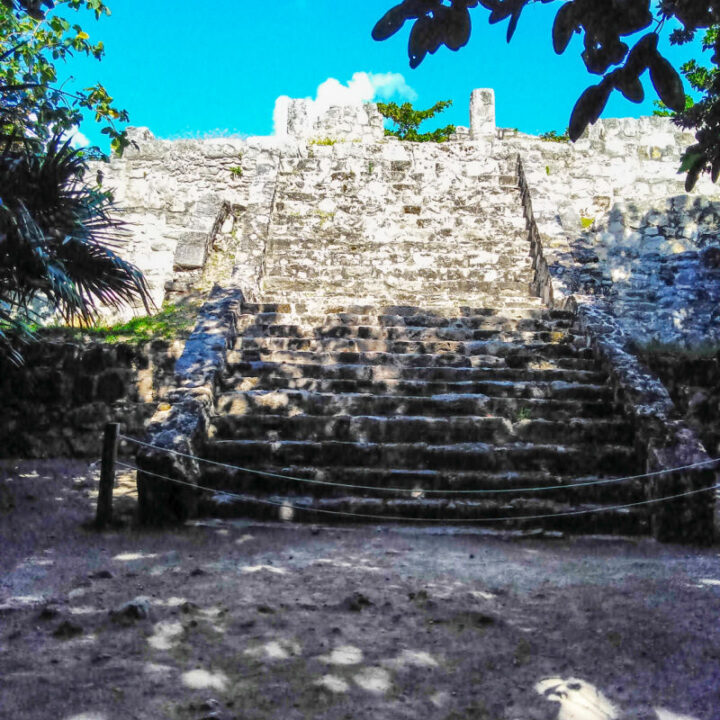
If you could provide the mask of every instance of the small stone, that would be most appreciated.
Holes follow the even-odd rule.
[[[53,636],[60,639],[69,639],[81,635],[84,631],[81,625],[72,621],[66,620],[61,622],[53,632]]]
[[[38,619],[45,621],[55,619],[60,613],[59,609],[53,606],[47,606],[42,609],[38,615]]]
[[[151,609],[151,604],[149,598],[143,596],[139,596],[134,599],[123,604],[117,608],[109,612],[112,619],[121,622],[129,622],[146,619],[150,617]]]
[[[88,578],[92,580],[112,579],[114,577],[112,573],[108,570],[98,570],[100,571],[93,572],[88,574]]]
[[[257,611],[262,614],[273,614],[277,611],[272,607],[268,605],[262,604],[257,607]]]
[[[360,592],[354,592],[343,600],[340,604],[340,609],[352,612],[360,612],[365,607],[372,605],[372,601]]]
[[[190,573],[190,577],[195,577],[202,576],[207,574],[207,572],[201,568],[197,568],[193,569]]]

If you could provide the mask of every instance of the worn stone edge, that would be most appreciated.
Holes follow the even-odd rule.
[[[177,389],[169,394],[168,405],[157,412],[147,427],[147,444],[153,447],[140,446],[136,458],[138,470],[137,482],[139,506],[139,522],[144,525],[159,525],[183,521],[195,515],[197,510],[197,493],[195,489],[200,475],[200,467],[196,458],[202,456],[211,416],[215,403],[218,380],[225,367],[227,350],[233,346],[237,335],[237,322],[244,299],[242,291],[238,289],[227,290],[216,286],[199,312],[198,320],[176,365],[175,372]],[[164,481],[154,475],[158,475],[182,481],[183,485]]]

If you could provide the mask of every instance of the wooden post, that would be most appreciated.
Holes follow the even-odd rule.
[[[96,529],[103,529],[112,519],[113,490],[115,482],[115,470],[119,429],[119,423],[108,423],[105,428],[103,444],[99,490],[96,517]]]

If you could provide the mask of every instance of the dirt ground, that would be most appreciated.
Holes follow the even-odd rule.
[[[99,534],[81,527],[94,513],[98,467],[58,460],[0,463],[0,717],[4,720],[140,720],[421,718],[491,720],[720,720],[720,550],[660,545],[649,539],[567,538],[549,540],[479,532],[471,529],[278,525],[209,521],[166,532],[142,532],[128,526]],[[131,477],[125,476],[119,492],[120,511],[130,513],[134,502]]]

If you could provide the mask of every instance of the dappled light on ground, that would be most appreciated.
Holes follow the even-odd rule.
[[[243,573],[256,573],[264,571],[274,574],[281,575],[286,575],[287,571],[283,568],[277,567],[270,565],[262,565],[250,566],[244,566],[240,568]]]
[[[163,676],[171,674],[174,670],[174,668],[168,665],[158,664],[149,662],[144,665],[144,670],[145,674],[152,676]]]
[[[263,645],[245,650],[245,654],[251,657],[269,660],[286,660],[293,656],[298,656],[301,652],[300,646],[295,642],[283,639],[278,640],[273,640]]]
[[[130,562],[140,560],[157,558],[158,554],[151,553],[133,552],[127,552],[116,555],[111,559],[121,562]]]
[[[468,530],[364,528],[207,521],[160,533],[114,528],[99,536],[81,528],[87,509],[84,495],[76,493],[76,515],[60,527],[48,527],[59,488],[45,494],[31,486],[35,498],[22,516],[0,512],[0,717],[4,720],[108,720],[173,718],[177,720],[287,718],[421,718],[429,720],[716,720],[719,630],[715,610],[720,584],[719,550],[698,551],[639,540],[570,538],[551,542],[490,537]],[[24,545],[17,540],[29,525]]]
[[[439,664],[432,655],[423,651],[407,650],[403,650],[398,657],[389,660],[383,661],[383,665],[397,670],[401,670],[405,668],[437,668]]]
[[[391,677],[387,670],[379,667],[368,667],[353,676],[354,681],[358,686],[367,691],[373,693],[382,694],[388,692],[391,686]]]
[[[182,623],[175,621],[162,621],[155,624],[153,629],[154,631],[153,635],[148,638],[148,642],[150,646],[157,650],[169,650],[176,644],[184,633],[184,629]]]
[[[547,700],[560,703],[560,709],[557,720],[616,720],[618,712],[612,703],[593,685],[583,680],[576,678],[564,678],[555,677],[545,679],[537,683],[535,688],[538,693],[544,696]]]
[[[222,691],[227,687],[229,681],[226,675],[220,671],[210,672],[203,669],[197,669],[183,673],[181,678],[183,685],[191,689],[199,690],[202,689],[212,689]]]
[[[346,693],[349,689],[348,683],[343,679],[334,675],[328,674],[313,683],[333,693]]]
[[[343,666],[359,664],[363,659],[363,652],[359,648],[352,646],[342,646],[334,649],[329,655],[321,656],[317,659],[328,664]]]

